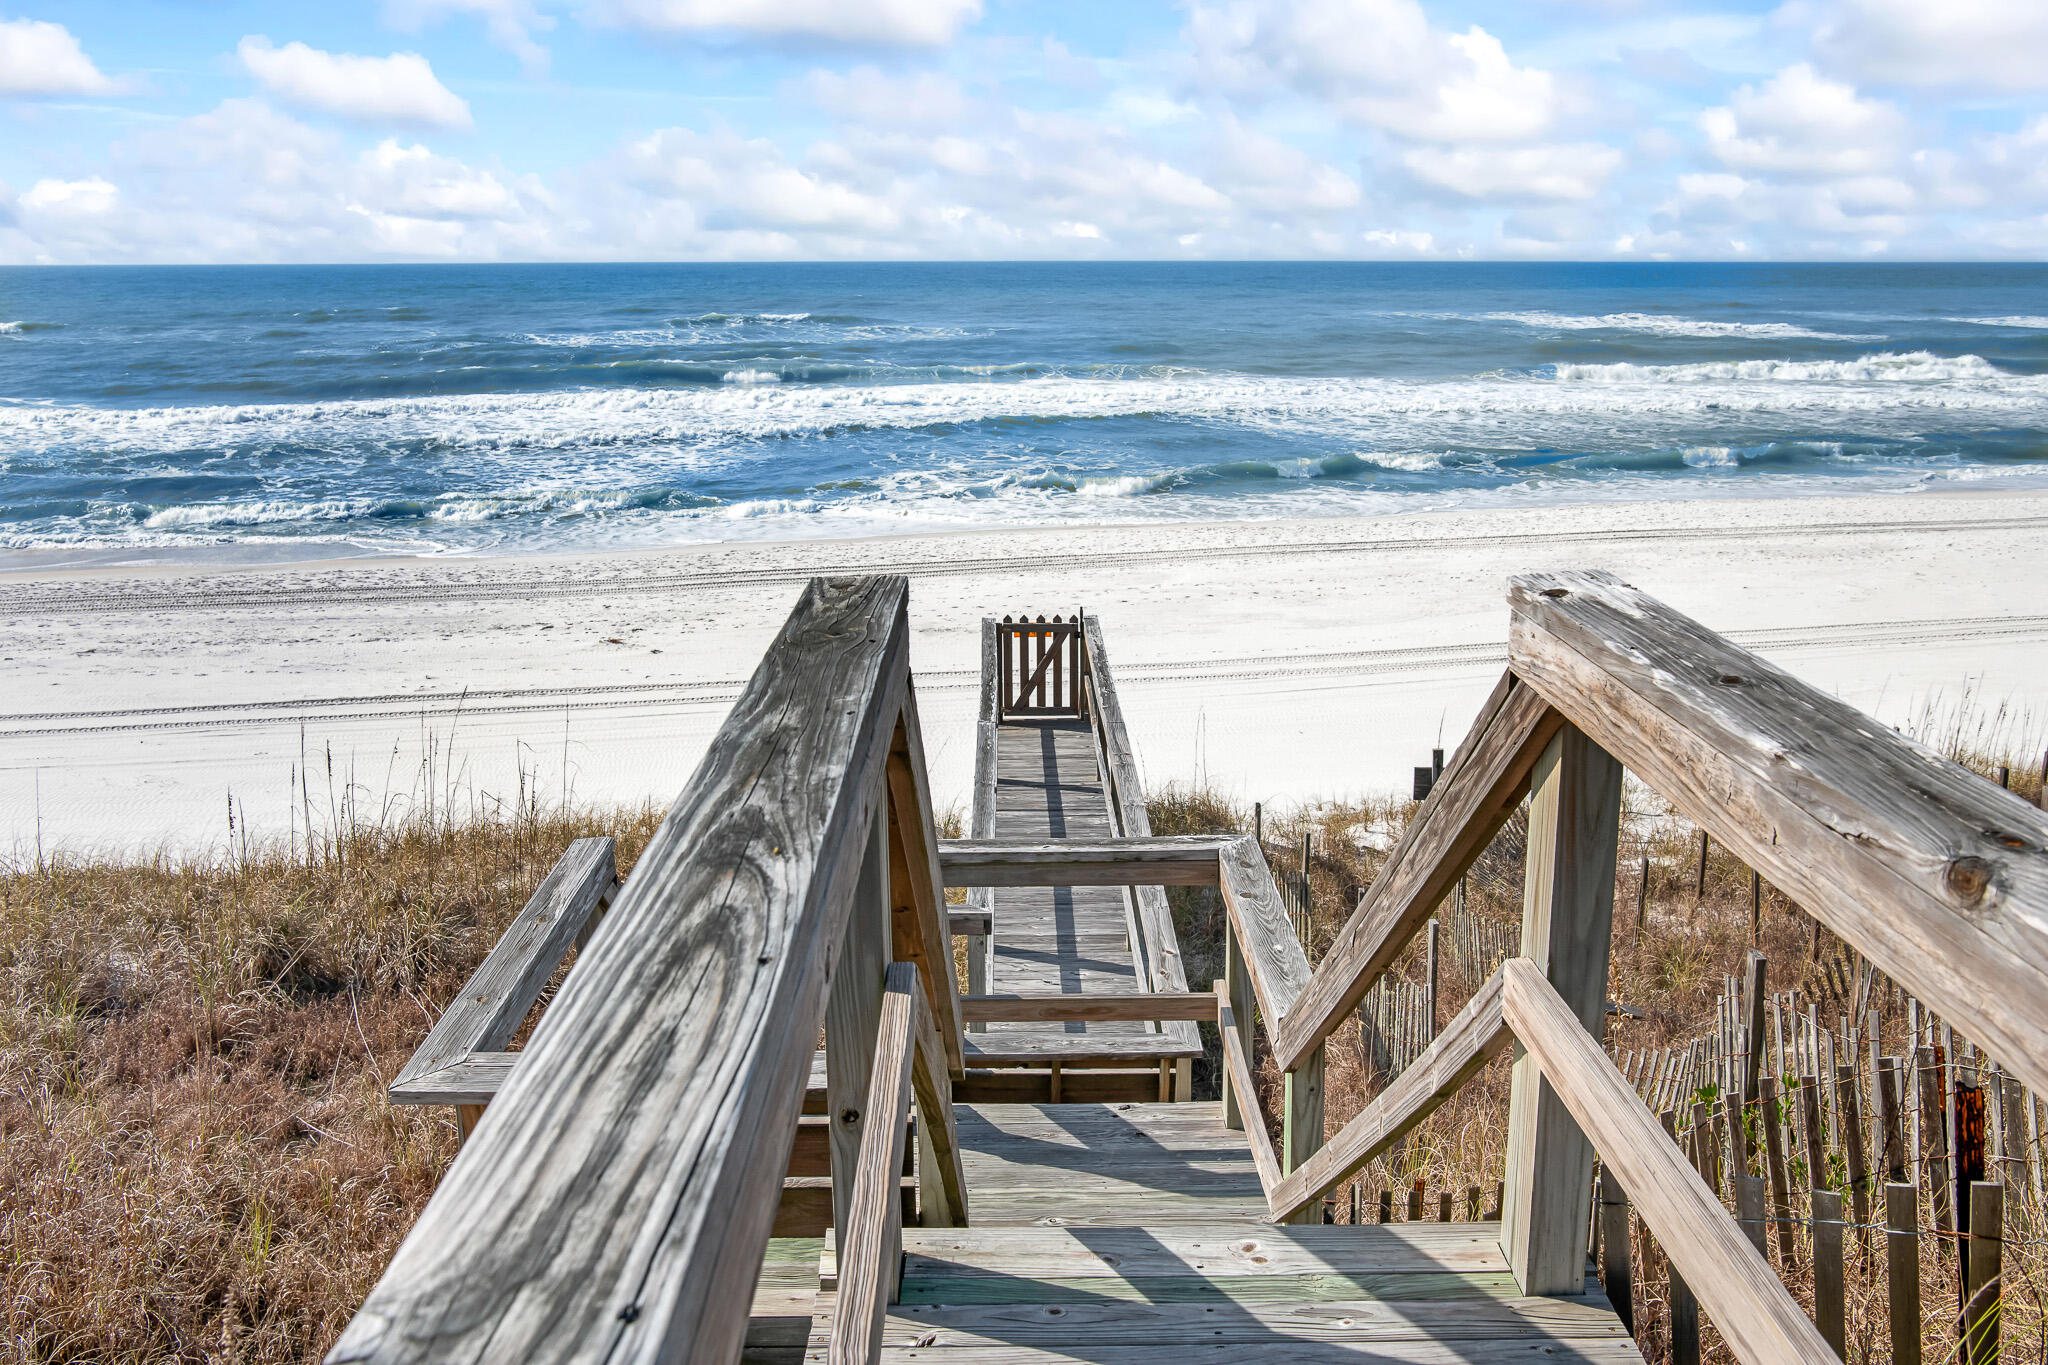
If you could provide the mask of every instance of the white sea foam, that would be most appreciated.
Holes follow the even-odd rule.
[[[1747,382],[1853,383],[1883,382],[1996,384],[2002,381],[2025,379],[2001,370],[1977,356],[1941,357],[1925,351],[1902,353],[1880,353],[1846,361],[1753,360],[1657,366],[1628,363],[1598,364],[1559,364],[1554,368],[1557,380],[1612,384]]]
[[[1178,470],[1148,474],[1090,478],[1079,480],[1073,490],[1081,497],[1137,497],[1169,489],[1184,477]]]
[[[24,333],[26,329],[23,322],[19,321],[0,322],[0,335],[18,335]]]
[[[767,498],[743,500],[718,509],[718,514],[726,519],[745,520],[797,513],[806,513],[818,511],[821,505],[814,499]]]
[[[1781,322],[1734,322],[1635,312],[1594,315],[1566,315],[1541,311],[1493,312],[1479,316],[1484,320],[1514,322],[1529,326],[1561,330],[1614,330],[1671,336],[1714,338],[1879,340],[1883,334],[1833,333]]]
[[[1995,327],[2034,330],[2048,330],[2048,316],[2028,315],[2012,315],[1995,317],[1958,317],[1946,319],[1951,322]]]
[[[1747,423],[1787,439],[1917,435],[1935,424],[1947,430],[2041,425],[2048,397],[2048,377],[2010,373],[1975,356],[1941,357],[1922,353],[1869,355],[1852,361],[1753,361],[1671,366],[1559,365],[1552,375],[1499,374],[1431,381],[1187,374],[1109,379],[1058,376],[1014,381],[820,385],[739,383],[671,388],[614,388],[349,400],[320,403],[117,409],[48,404],[0,406],[0,447],[12,455],[101,456],[139,464],[200,453],[287,445],[405,459],[422,447],[477,474],[530,476],[537,451],[561,462],[551,473],[615,486],[623,472],[665,484],[700,460],[730,459],[735,443],[859,431],[904,431],[985,423],[1127,419],[1260,431],[1348,450],[1368,431],[1377,448],[1370,462],[1394,468],[1427,468],[1443,451],[1541,446],[1623,450],[1662,440],[1675,447],[1703,444],[1701,424]]]
[[[377,500],[353,499],[329,499],[306,502],[267,500],[209,504],[192,504],[161,509],[146,516],[143,525],[150,530],[187,532],[222,531],[255,526],[349,521],[374,516],[384,507]]]
[[[722,374],[722,381],[729,384],[748,385],[781,383],[781,375],[777,372],[758,369],[735,369]]]
[[[1697,446],[1684,449],[1680,455],[1686,465],[1696,468],[1715,468],[1736,467],[1742,462],[1736,449],[1725,446]]]

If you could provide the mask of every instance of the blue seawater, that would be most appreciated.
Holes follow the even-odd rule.
[[[265,554],[528,552],[730,539],[1147,519],[1261,518],[1574,501],[2048,485],[2048,267],[2028,265],[1152,264],[520,265],[0,269],[0,549],[102,549],[138,558]]]

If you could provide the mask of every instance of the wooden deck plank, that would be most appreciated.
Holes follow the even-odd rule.
[[[941,1304],[896,1306],[884,1324],[884,1348],[1052,1346],[1085,1341],[1108,1347],[1223,1343],[1459,1341],[1524,1338],[1599,1340],[1624,1336],[1620,1323],[1604,1300],[1585,1298],[1476,1298],[1451,1301],[1338,1300],[1329,1302],[1168,1305],[1129,1301],[1059,1304]]]
[[[988,892],[992,918],[987,990],[993,994],[1127,994],[1142,988],[1131,946],[1128,899],[1118,886],[998,887]],[[1040,843],[1065,839],[1111,840],[1114,836],[1091,728],[1078,718],[998,724],[993,752],[992,828],[977,837]],[[1175,1025],[1164,1030],[1146,1022],[1072,1021],[1058,1024],[989,1023],[977,1029],[969,1046],[968,1066],[1055,1061],[1068,1065],[1193,1056],[1198,1051]]]
[[[937,1351],[918,1349],[884,1351],[883,1362],[945,1360],[957,1365],[1047,1365],[1051,1362],[1084,1362],[1088,1365],[1179,1365],[1190,1360],[1226,1362],[1230,1365],[1318,1365],[1322,1362],[1376,1362],[1380,1365],[1506,1365],[1510,1362],[1579,1362],[1583,1365],[1642,1361],[1633,1343],[1622,1340],[1559,1341],[1539,1338],[1522,1340],[1441,1342],[1403,1341],[1368,1343],[1306,1342],[1278,1339],[1261,1344],[1138,1346],[1099,1348],[1083,1342],[1069,1350],[1015,1346]]]
[[[904,1236],[905,1277],[920,1279],[1000,1277],[1116,1278],[1189,1276],[1223,1278],[1369,1273],[1443,1274],[1506,1271],[1496,1223],[1414,1223],[1366,1226],[1274,1225],[1252,1228],[1236,1225],[1078,1229],[1066,1227],[907,1229]]]

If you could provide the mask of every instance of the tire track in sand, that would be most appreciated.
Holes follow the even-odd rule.
[[[130,732],[192,731],[264,725],[571,712],[697,705],[728,705],[740,695],[745,679],[686,682],[402,693],[158,707],[0,714],[0,739]],[[1140,684],[1197,681],[1262,681],[1443,673],[1473,667],[1506,665],[1506,647],[1491,642],[1241,656],[1118,665],[1119,682]],[[1734,631],[1728,637],[1759,652],[1887,646],[2048,637],[2048,615],[1889,621]],[[918,675],[925,691],[956,691],[979,687],[978,675],[970,670],[938,670]]]

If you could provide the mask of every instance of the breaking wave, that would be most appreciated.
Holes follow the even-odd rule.
[[[1515,322],[1528,326],[1572,331],[1611,330],[1680,337],[1720,338],[1864,340],[1880,340],[1882,334],[1826,332],[1783,322],[1730,322],[1670,315],[1631,312],[1597,315],[1569,315],[1539,311],[1484,313],[1483,320]]]

